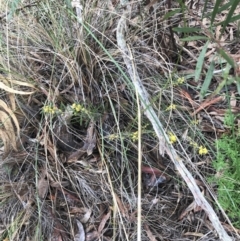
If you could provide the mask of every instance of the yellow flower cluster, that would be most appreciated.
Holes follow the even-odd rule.
[[[179,84],[183,84],[185,82],[185,78],[183,77],[179,78],[177,80],[178,85]]]
[[[131,133],[131,139],[134,141],[138,140],[138,131]]]
[[[198,144],[190,139],[190,145],[194,147],[196,150],[198,148]]]
[[[110,141],[115,140],[116,140],[120,137],[116,134],[110,134],[108,137]]]
[[[56,107],[55,106],[53,107],[49,105],[45,105],[42,109],[45,114],[56,114],[54,113],[61,111]]]
[[[174,104],[172,104],[166,108],[166,111],[175,110],[176,109],[176,105]]]
[[[176,135],[172,134],[174,133],[170,133],[168,134],[170,143],[173,144],[177,141],[177,139]]]
[[[208,151],[206,147],[200,146],[199,149],[199,153],[198,151],[199,155],[204,155],[208,154]]]
[[[202,146],[198,146],[198,144],[190,139],[190,138],[187,139],[189,140],[191,147],[192,145],[194,149],[198,149],[199,156],[200,155],[204,155],[208,154],[208,149],[205,147],[201,145]],[[177,138],[176,135],[172,134],[174,133],[169,132],[168,135],[170,143],[173,144],[176,142],[177,142]]]
[[[72,109],[76,112],[82,112],[86,114],[89,114],[89,111],[84,107],[80,104],[78,103],[73,103],[71,107],[72,107]]]

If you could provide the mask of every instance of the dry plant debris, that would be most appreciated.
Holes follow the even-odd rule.
[[[216,187],[208,183],[208,175],[215,175],[212,165],[215,151],[214,140],[231,130],[224,122],[225,113],[230,109],[237,118],[240,100],[235,78],[239,75],[239,56],[236,39],[237,27],[234,22],[217,26],[214,33],[210,29],[211,17],[201,18],[204,7],[204,1],[190,1],[186,3],[167,1],[62,1],[57,2],[48,0],[30,2],[24,0],[14,4],[0,2],[1,39],[0,74],[0,120],[2,124],[0,129],[1,147],[0,178],[0,240],[74,240],[78,241],[113,240],[155,241],[162,240],[236,240],[240,238],[239,230],[233,226],[227,215],[217,203]],[[215,24],[223,22],[228,13],[227,8],[222,14],[216,13]],[[211,12],[212,3],[208,2],[207,10]],[[239,126],[240,119],[236,119],[236,131]],[[202,54],[204,61],[198,61]],[[239,14],[239,6],[234,13]],[[206,78],[211,74],[211,82]],[[191,31],[198,31],[194,36]]]

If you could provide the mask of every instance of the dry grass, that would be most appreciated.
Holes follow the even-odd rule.
[[[30,4],[25,1],[16,3],[16,12],[10,13],[14,6],[0,4],[1,35],[0,40],[0,81],[6,86],[1,88],[1,100],[8,105],[9,110],[0,105],[1,122],[2,158],[0,165],[0,230],[1,240],[75,240],[83,240],[76,235],[86,235],[85,240],[137,240],[137,186],[142,185],[142,240],[218,240],[204,212],[195,209],[187,210],[194,198],[167,156],[162,157],[158,153],[158,141],[150,124],[144,115],[144,110],[140,109],[142,124],[142,183],[138,181],[138,107],[134,88],[127,77],[127,70],[116,42],[116,27],[123,10],[117,1],[85,1],[83,12],[84,26],[78,23],[74,11],[66,1],[53,1],[45,0]],[[185,69],[194,69],[196,62],[180,48],[180,43],[173,39],[169,27],[181,20],[181,12],[170,20],[162,19],[167,10],[167,2],[154,3],[154,7],[137,3],[133,4],[126,39],[129,45],[141,79],[149,94],[153,108],[157,113],[166,130],[176,136],[178,141],[174,145],[192,173],[210,202],[214,193],[207,183],[206,176],[212,173],[211,164],[214,152],[212,144],[218,133],[213,131],[209,134],[203,133],[204,121],[201,115],[190,116],[194,107],[182,92],[187,89],[193,96],[200,91],[190,77],[183,83],[178,82]],[[198,154],[199,146],[207,147],[210,155],[202,156]],[[184,46],[193,54],[200,53],[196,46]],[[219,212],[219,217],[224,223],[225,217]],[[198,105],[198,98],[193,98]],[[176,108],[168,108],[174,104]]]

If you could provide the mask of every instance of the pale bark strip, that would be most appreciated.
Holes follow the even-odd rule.
[[[159,143],[164,145],[164,147],[160,148],[161,153],[163,156],[164,151],[167,153],[174,164],[176,168],[183,178],[191,191],[194,197],[196,202],[207,214],[214,227],[218,234],[220,239],[224,241],[230,241],[232,240],[226,232],[222,226],[216,214],[201,192],[191,174],[185,166],[182,159],[177,155],[176,151],[170,143],[167,135],[163,127],[151,105],[151,104],[148,98],[148,94],[140,79],[138,73],[132,64],[131,55],[126,43],[124,35],[124,30],[126,27],[127,11],[125,11],[118,23],[117,30],[117,39],[118,45],[122,53],[123,58],[126,66],[128,70],[128,73],[140,97],[143,106],[145,110],[145,114],[149,120],[152,124],[155,131],[159,139]],[[165,145],[165,141],[167,142]]]

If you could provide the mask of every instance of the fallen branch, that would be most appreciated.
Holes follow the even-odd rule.
[[[219,236],[219,240],[231,241],[231,239],[226,232],[222,226],[216,214],[201,192],[191,174],[185,166],[182,159],[177,155],[176,151],[171,144],[167,135],[163,127],[151,105],[151,104],[148,98],[148,94],[145,88],[142,83],[134,65],[134,62],[130,51],[126,43],[124,35],[126,27],[126,21],[128,14],[131,10],[127,7],[123,14],[118,23],[117,30],[117,42],[119,47],[122,52],[123,59],[128,70],[128,73],[136,90],[140,97],[143,108],[144,106],[145,114],[149,120],[152,124],[156,134],[159,140],[160,148],[160,154],[163,155],[167,153],[171,160],[174,164],[176,168],[183,178],[191,191],[195,199],[196,204],[203,209],[207,213],[208,217],[212,223]],[[126,6],[127,3],[126,0],[122,0],[122,5]]]

